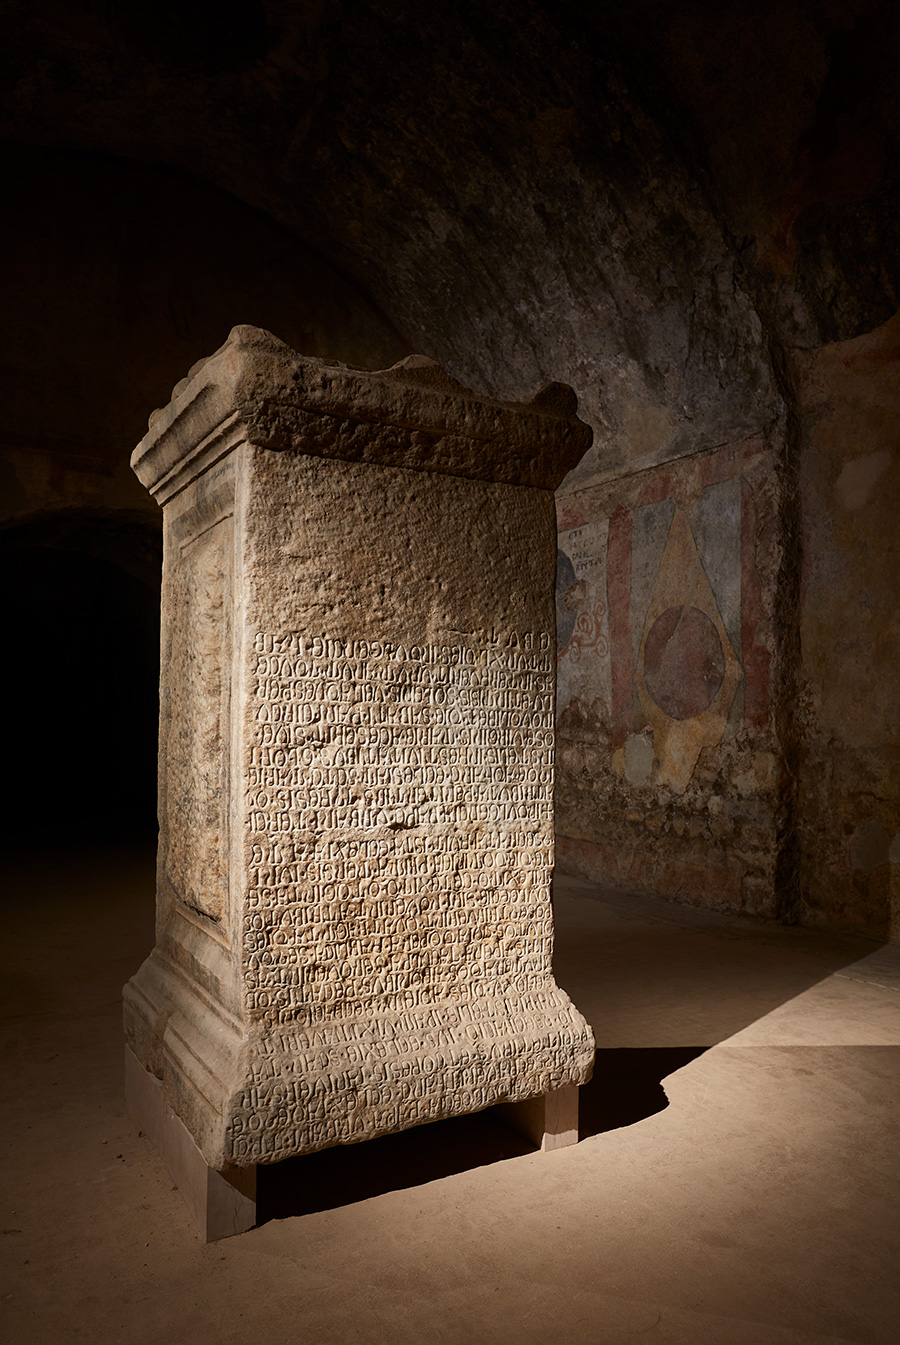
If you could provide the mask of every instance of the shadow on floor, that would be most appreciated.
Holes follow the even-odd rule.
[[[535,1151],[532,1143],[507,1126],[490,1110],[434,1123],[353,1145],[338,1146],[257,1169],[257,1224],[337,1208],[397,1190],[409,1188]]]
[[[257,1169],[257,1224],[337,1208],[394,1191],[410,1188],[536,1151],[535,1146],[490,1110],[434,1123],[355,1145],[339,1146]],[[599,1050],[592,1080],[580,1090],[579,1140],[638,1122],[665,1109],[668,1103],[661,1080],[702,1054],[706,1047]]]
[[[668,1100],[661,1081],[705,1052],[708,1047],[657,1047],[644,1048],[601,1049],[596,1052],[594,1072],[591,1080],[581,1088],[579,1100],[579,1140],[636,1123],[660,1112],[668,1106]]]

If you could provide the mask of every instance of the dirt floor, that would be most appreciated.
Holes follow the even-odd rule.
[[[3,1028],[5,1081],[2,1333],[8,1345],[77,1341],[209,1345],[261,1342],[462,1342],[708,1345],[824,1345],[825,1341],[898,1345],[900,1329],[900,948],[705,914],[683,907],[605,894],[587,883],[563,879],[556,894],[558,978],[594,1026],[599,1050],[594,1081],[582,1092],[582,1142],[552,1155],[535,1154],[490,1112],[271,1168],[261,1177],[259,1228],[238,1237],[203,1246],[162,1163],[123,1108],[120,987],[148,953],[153,937],[153,854],[135,847],[4,859]]]

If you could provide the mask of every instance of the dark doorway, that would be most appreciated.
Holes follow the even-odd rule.
[[[152,574],[142,578],[111,559],[64,547],[33,545],[24,537],[0,549],[0,572],[9,638],[2,670],[5,715],[6,804],[0,826],[3,845],[56,846],[146,837],[155,834],[159,645],[159,587]]]

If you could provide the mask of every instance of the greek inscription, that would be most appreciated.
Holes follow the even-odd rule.
[[[246,784],[248,896],[243,968],[250,1010],[267,1025],[330,1022],[368,1013],[414,1010],[425,1003],[494,994],[505,985],[520,995],[547,985],[552,945],[548,898],[553,767],[553,671],[547,634],[491,631],[491,639],[476,647],[258,634],[250,658],[251,722]]]

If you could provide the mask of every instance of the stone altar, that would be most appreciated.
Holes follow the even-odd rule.
[[[223,1231],[252,1224],[254,1166],[502,1103],[526,1103],[521,1116],[545,1148],[577,1139],[577,1086],[589,1079],[595,1050],[590,1028],[552,978],[552,938],[555,486],[591,443],[570,389],[552,384],[522,406],[476,397],[423,357],[375,373],[302,357],[265,331],[242,325],[216,354],[192,368],[133,455],[132,466],[164,510],[157,945],[124,991],[130,1101],[162,1148],[188,1152],[204,1193],[194,1202],[207,1237],[220,1235],[206,1209],[206,1169],[246,1203]]]

